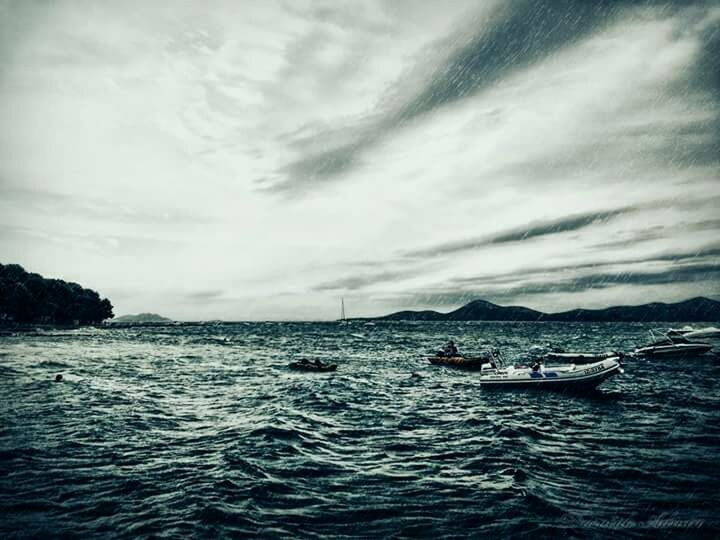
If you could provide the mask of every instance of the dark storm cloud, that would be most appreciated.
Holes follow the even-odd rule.
[[[700,231],[705,230],[715,230],[720,232],[720,219],[712,219],[708,220],[704,220],[690,224],[690,228]]]
[[[453,253],[477,249],[494,245],[528,240],[540,237],[554,235],[579,230],[595,224],[602,223],[621,215],[636,211],[637,207],[629,206],[613,210],[585,213],[547,221],[533,222],[498,234],[460,241],[442,244],[419,250],[407,252],[405,256],[422,258],[442,256]]]
[[[534,63],[562,47],[571,44],[599,26],[614,18],[620,10],[620,3],[607,1],[581,3],[566,1],[542,2],[528,1],[503,4],[492,20],[474,21],[480,29],[466,43],[450,43],[457,50],[445,64],[436,68],[428,84],[398,109],[388,114],[367,129],[360,131],[354,140],[302,158],[292,163],[282,171],[289,179],[276,185],[272,189],[281,191],[294,188],[294,183],[314,183],[340,174],[361,161],[360,154],[381,138],[415,118],[462,99],[490,86],[511,71]],[[460,33],[455,39],[466,40],[465,36]]]
[[[714,243],[704,247],[683,252],[665,253],[658,254],[645,257],[627,258],[621,258],[614,262],[614,264],[649,264],[666,262],[686,264],[687,263],[720,264],[720,244]]]
[[[478,299],[483,299],[496,302],[516,302],[518,298],[530,296],[553,294],[571,294],[596,289],[606,289],[618,286],[684,285],[694,283],[708,283],[711,287],[706,293],[711,296],[719,296],[720,262],[705,264],[690,264],[678,267],[673,267],[657,272],[628,271],[619,273],[601,272],[565,279],[553,279],[504,287],[479,286],[465,289],[454,287],[450,289],[437,288],[383,299],[396,305],[405,306],[431,305],[442,306],[454,306]]]
[[[264,190],[278,192],[301,190],[339,176],[363,162],[363,154],[374,145],[416,119],[489,88],[517,70],[528,68],[555,53],[626,17],[631,19],[644,9],[656,8],[653,17],[681,16],[688,24],[695,23],[705,15],[710,2],[700,2],[691,7],[684,2],[616,0],[598,0],[594,2],[524,0],[500,4],[490,18],[476,18],[472,23],[476,29],[470,35],[460,30],[441,44],[455,50],[444,62],[433,69],[424,87],[410,97],[402,96],[400,104],[357,123],[341,127],[346,134],[343,140],[327,142],[328,135],[339,129],[319,129],[312,138],[325,141],[324,145],[312,144],[313,150],[277,171],[282,179]],[[667,133],[671,141],[658,140],[654,143],[656,155],[674,163],[718,164],[718,123],[701,123],[694,125],[690,120],[690,125],[677,127]],[[720,38],[715,29],[701,31],[704,48],[690,83],[702,88],[720,89],[717,60],[720,55]],[[589,163],[587,158],[597,154],[601,146],[617,147],[615,140],[589,142],[586,155],[581,151],[567,153],[567,167]],[[644,129],[649,136],[658,137],[661,126],[648,126],[621,131],[621,136],[634,137],[633,131]],[[537,164],[530,163],[526,172],[531,172]],[[552,169],[556,174],[558,164],[553,163]],[[398,88],[403,86],[402,77],[397,83]],[[676,139],[685,137],[688,141],[680,142]],[[697,140],[698,134],[704,137],[702,141]]]
[[[601,259],[570,265],[537,266],[516,270],[511,273],[493,274],[485,274],[469,277],[461,277],[445,280],[445,285],[457,290],[458,298],[477,297],[477,290],[490,286],[496,287],[507,286],[509,290],[514,291],[521,287],[531,287],[534,285],[518,285],[526,281],[547,283],[540,288],[549,286],[553,283],[567,283],[569,279],[562,277],[591,269],[595,270],[598,276],[637,275],[646,275],[645,273],[633,270],[628,272],[612,272],[619,265],[632,265],[637,268],[645,268],[649,265],[668,263],[688,266],[717,268],[720,264],[720,244],[714,243],[697,249],[677,252],[662,252],[642,257],[622,257],[609,261]],[[424,270],[414,267],[409,267],[404,269],[374,272],[362,272],[345,278],[322,283],[312,288],[315,292],[332,290],[339,291],[360,290],[381,283],[394,282],[421,275]],[[686,281],[683,272],[679,272],[680,282]],[[548,276],[553,276],[554,281],[542,281]],[[451,293],[447,293],[448,302],[453,297]],[[596,278],[591,281],[599,282],[601,278]],[[580,283],[587,278],[578,278]],[[558,292],[569,292],[559,289]],[[631,283],[626,279],[625,283]]]
[[[627,257],[614,259],[610,263],[606,260],[596,260],[570,265],[537,266],[514,271],[511,275],[505,274],[490,274],[452,279],[447,282],[462,287],[518,283],[524,280],[536,280],[551,275],[562,281],[562,276],[571,273],[577,273],[584,270],[593,269],[606,275],[617,275],[610,270],[619,265],[636,265],[636,267],[645,268],[649,265],[664,263],[672,263],[680,265],[715,266],[720,265],[720,244],[711,244],[701,248],[680,252],[665,252],[643,257]]]
[[[713,89],[712,95],[716,101],[720,101],[720,71],[719,67],[720,51],[720,31],[717,24],[712,24],[703,30],[700,37],[703,47],[695,69],[693,79],[695,83],[704,88]],[[697,20],[702,14],[699,6],[717,6],[717,2],[705,1],[707,2],[699,2],[695,10],[689,11],[688,17]]]
[[[629,8],[660,7],[662,12],[657,15],[665,17],[678,14],[687,7],[685,18],[689,22],[697,22],[705,13],[704,9],[714,4],[710,1],[701,1],[692,6],[688,2],[659,0],[597,0],[590,2],[579,2],[575,0],[526,0],[515,2],[503,2],[492,21],[475,21],[482,30],[457,49],[447,63],[439,68],[430,83],[412,100],[403,107],[397,116],[400,121],[408,120],[442,106],[464,98],[490,86],[516,69],[522,69],[540,61],[549,55],[586,37],[592,33],[619,20],[620,15],[633,16]],[[697,67],[698,81],[709,87],[720,89],[720,77],[717,63],[720,56],[720,34],[715,27],[703,31],[702,40],[705,44],[702,59]],[[482,29],[488,22],[491,27]]]
[[[497,234],[441,244],[426,248],[405,252],[404,256],[412,258],[427,258],[483,248],[495,245],[517,242],[575,231],[607,222],[617,217],[647,210],[669,208],[689,208],[696,209],[714,207],[720,199],[716,197],[709,197],[705,199],[671,200],[659,200],[607,210],[573,215],[553,220],[531,222]],[[634,232],[631,238],[611,241],[593,246],[600,248],[623,247],[650,240],[664,238],[665,227],[657,226]],[[678,224],[678,227],[690,230],[703,230],[716,228],[717,220],[705,220],[698,222]]]
[[[601,223],[615,217],[635,210],[631,207],[626,207],[621,209],[610,211],[590,213],[563,218],[553,221],[532,223],[527,227],[518,228],[516,230],[492,237],[490,241],[491,244],[497,244],[511,242],[516,242],[541,236],[553,235],[576,230],[584,228],[594,224]]]
[[[363,149],[372,140],[366,136],[355,143],[326,151],[319,155],[315,155],[295,161],[284,170],[289,177],[311,183],[335,176],[342,173],[350,168],[359,160],[358,151]],[[272,191],[281,191],[292,186],[283,184],[272,186]]]
[[[358,290],[375,284],[395,281],[418,275],[421,271],[417,269],[409,269],[405,270],[373,272],[360,273],[352,276],[319,284],[311,289],[316,291],[337,290]]]
[[[675,232],[679,230],[696,231],[706,231],[708,230],[720,232],[720,219],[705,220],[690,222],[684,222],[671,226],[658,225],[637,231],[634,231],[627,236],[622,238],[594,244],[590,247],[598,251],[604,251],[608,249],[619,249],[637,246],[639,244],[651,241],[671,238]]]
[[[593,244],[591,248],[601,251],[609,249],[619,249],[632,247],[645,242],[667,238],[668,232],[665,226],[654,226],[643,230],[635,231],[628,236],[622,238],[599,243]]]
[[[684,283],[702,281],[716,281],[720,275],[720,263],[716,262],[708,264],[691,264],[679,267],[673,266],[664,271],[653,273],[634,271],[615,273],[602,273],[579,277],[565,284],[568,291],[584,290],[592,288],[605,288],[620,284],[629,285],[648,285]],[[552,288],[551,283],[546,284]]]
[[[504,2],[493,21],[478,21],[481,31],[470,39],[468,44],[460,47],[447,63],[439,68],[432,80],[418,95],[400,110],[397,119],[402,122],[468,96],[490,86],[513,70],[523,68],[536,62],[562,47],[569,45],[615,17],[622,6],[622,2],[612,1],[578,2],[569,0],[543,1],[528,0],[520,2]],[[486,22],[490,22],[492,26],[484,28]]]
[[[625,164],[648,163],[653,168],[666,168],[717,167],[720,163],[720,139],[718,135],[720,112],[711,120],[692,122],[687,126],[685,120],[666,121],[661,119],[638,126],[608,126],[601,133],[591,134],[581,140],[568,142],[564,153],[554,155],[541,162],[534,157],[522,158],[495,171],[495,175],[534,179],[536,181],[551,182],[560,179],[571,178],[580,171],[606,170],[617,166],[615,175],[623,176]]]
[[[620,285],[638,286],[661,285],[674,285],[701,282],[716,282],[720,277],[720,262],[706,264],[692,264],[678,267],[674,266],[659,272],[653,272],[631,271],[615,273],[598,273],[562,280],[550,280],[513,286],[499,292],[507,298],[552,293],[575,293],[595,289],[605,289]],[[713,291],[707,291],[711,294],[720,294],[720,289]]]

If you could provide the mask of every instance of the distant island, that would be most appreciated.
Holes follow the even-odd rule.
[[[379,317],[362,319],[362,320],[421,321],[548,321],[571,322],[720,322],[720,302],[702,297],[698,297],[678,303],[652,303],[636,306],[619,306],[600,309],[577,309],[556,313],[546,313],[519,306],[501,306],[482,300],[476,300],[448,313],[442,313],[430,310],[420,311],[402,311]]]
[[[141,313],[134,315],[128,314],[111,319],[108,323],[111,324],[167,324],[175,322],[174,320],[152,313]]]
[[[0,264],[0,326],[16,326],[26,324],[69,325],[81,325],[96,324],[113,317],[113,306],[107,298],[102,299],[96,291],[85,288],[78,284],[57,279],[49,279],[35,273],[30,273],[18,264]]]

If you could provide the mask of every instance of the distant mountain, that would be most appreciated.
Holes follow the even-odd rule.
[[[720,302],[702,297],[699,297],[673,304],[659,303],[653,303],[637,306],[622,306],[593,310],[579,309],[548,315],[543,319],[557,321],[609,321],[632,322],[711,322],[720,321]]]
[[[451,312],[446,315],[446,320],[456,320],[460,321],[471,320],[493,320],[516,321],[535,321],[540,319],[543,315],[542,313],[528,308],[517,306],[501,306],[482,300],[477,300],[467,304],[456,310]]]
[[[403,311],[380,317],[374,318],[377,320],[397,320],[420,321],[437,321],[446,320],[446,314],[445,314],[430,310],[424,311]]]
[[[501,306],[482,300],[475,300],[450,313],[442,313],[430,310],[422,311],[403,311],[377,318],[381,320],[405,320],[438,321],[448,320],[453,321],[484,320],[519,321],[535,321],[541,319],[545,314],[525,307],[507,306]]]
[[[113,319],[108,322],[111,324],[135,324],[158,323],[170,323],[175,322],[172,320],[153,313],[141,313],[134,315],[124,315]]]
[[[602,309],[578,309],[557,313],[545,313],[518,306],[501,306],[482,300],[473,301],[450,313],[442,313],[430,310],[422,311],[403,311],[375,318],[375,320],[447,321],[545,321],[578,322],[713,322],[720,321],[720,302],[702,297],[699,297],[673,304],[653,303],[637,306],[621,306]]]

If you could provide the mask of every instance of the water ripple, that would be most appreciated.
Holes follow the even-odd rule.
[[[0,422],[0,534],[4,536],[179,537],[305,537],[309,538],[509,536],[544,537],[711,537],[718,534],[720,431],[720,366],[712,356],[687,362],[656,363],[627,358],[625,375],[582,397],[539,392],[482,392],[475,375],[430,366],[423,356],[451,336],[467,349],[488,345],[501,347],[510,358],[521,356],[532,344],[554,342],[576,349],[630,349],[647,339],[647,325],[488,323],[379,323],[373,326],[295,323],[245,323],[236,325],[45,332],[0,338],[1,399]],[[322,358],[340,364],[336,374],[310,374],[288,371],[285,364],[300,357]],[[58,372],[64,375],[63,383],[51,382]]]

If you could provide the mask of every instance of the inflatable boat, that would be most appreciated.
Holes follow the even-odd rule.
[[[594,388],[610,377],[623,372],[619,357],[611,357],[592,363],[579,366],[573,364],[546,368],[540,364],[533,367],[517,367],[495,368],[488,364],[483,367],[480,376],[480,383],[483,387],[498,388],[527,388],[532,387],[567,391],[578,390],[586,390]]]
[[[588,364],[597,362],[606,359],[616,357],[622,358],[622,353],[615,352],[595,353],[567,352],[551,352],[544,355],[544,361],[552,363],[573,364]]]
[[[489,364],[493,362],[493,359],[486,357],[466,357],[459,355],[455,356],[434,356],[427,359],[431,364],[449,367],[471,370],[481,370],[485,364]]]

